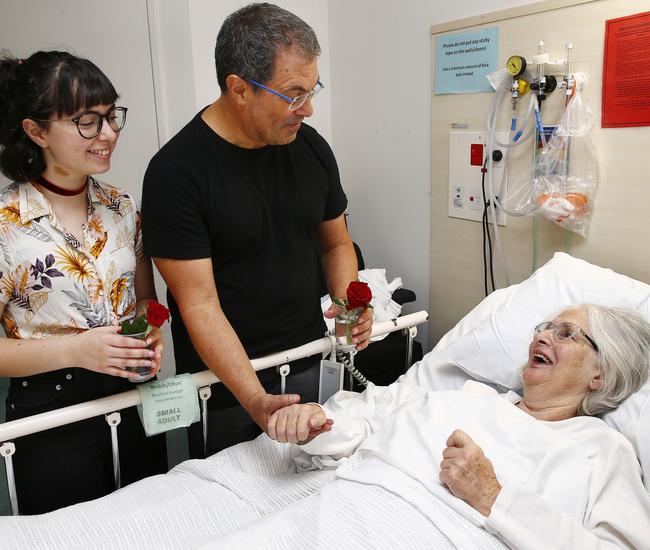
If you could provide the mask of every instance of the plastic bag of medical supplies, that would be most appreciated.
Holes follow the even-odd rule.
[[[535,161],[533,185],[533,196],[537,206],[537,215],[552,221],[564,229],[574,232],[584,237],[587,231],[598,182],[598,164],[595,151],[588,135],[594,122],[594,118],[588,106],[583,102],[580,92],[576,89],[565,111],[561,121]]]

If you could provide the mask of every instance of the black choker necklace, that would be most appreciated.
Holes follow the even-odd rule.
[[[80,188],[72,190],[69,190],[58,186],[46,179],[42,175],[36,179],[37,183],[44,188],[56,194],[66,196],[75,196],[80,194],[86,190],[88,185],[88,177]]]

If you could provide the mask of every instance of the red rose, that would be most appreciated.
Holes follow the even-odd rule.
[[[163,323],[169,319],[169,311],[166,307],[159,303],[153,300],[150,300],[148,306],[146,313],[146,319],[149,324],[155,327],[160,327]]]
[[[347,297],[347,310],[350,310],[360,308],[367,308],[372,298],[372,293],[367,283],[356,281],[351,281],[346,291]]]

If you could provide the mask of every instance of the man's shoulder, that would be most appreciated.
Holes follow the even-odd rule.
[[[323,136],[313,127],[303,122],[298,133],[298,138],[302,139],[321,147],[325,147],[329,149],[329,145]]]
[[[334,156],[331,147],[325,138],[314,128],[303,122],[294,143],[305,145],[310,149],[323,161],[329,163],[333,160]]]
[[[202,121],[199,113],[194,117],[162,146],[157,153],[155,153],[150,162],[154,164],[173,160],[180,161],[186,157],[191,156],[199,151],[199,145],[202,140]]]

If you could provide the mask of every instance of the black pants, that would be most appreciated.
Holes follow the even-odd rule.
[[[223,384],[214,384],[212,388],[212,395],[208,402],[208,432],[206,453],[204,455],[202,422],[193,423],[188,429],[189,458],[203,458],[235,444],[253,439],[263,432]],[[314,356],[291,363],[291,373],[287,376],[285,393],[295,393],[300,395],[301,403],[316,402],[318,398],[320,356]],[[275,367],[257,373],[262,385],[269,394],[280,394],[281,378]]]
[[[13,459],[19,510],[21,514],[39,514],[106,495],[115,489],[113,469],[110,428],[103,415],[19,438],[14,441],[16,449]],[[74,368],[27,377],[12,379],[7,399],[6,418],[10,421],[130,390],[136,386],[128,380]],[[147,438],[134,406],[121,411],[121,422],[118,427],[121,478],[123,486],[148,476],[167,472],[167,454],[164,434]]]

